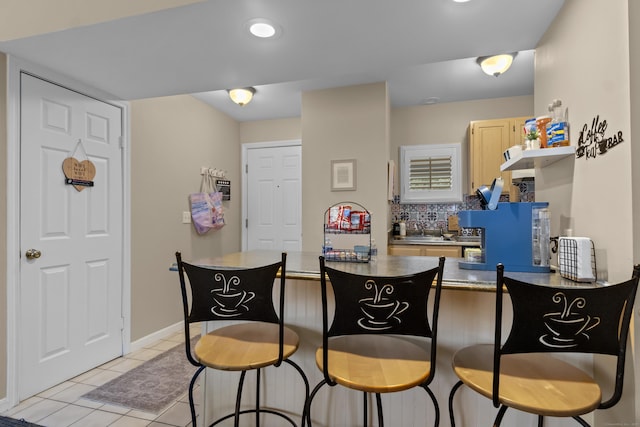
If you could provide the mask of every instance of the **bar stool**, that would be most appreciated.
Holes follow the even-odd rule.
[[[451,426],[455,427],[453,405],[455,393],[463,384],[491,400],[498,410],[494,426],[499,426],[508,407],[538,415],[538,426],[542,427],[544,416],[571,417],[583,426],[590,426],[581,416],[594,410],[611,408],[619,401],[622,393],[627,336],[640,274],[640,266],[634,266],[632,279],[616,285],[589,288],[548,286],[526,283],[504,276],[504,267],[499,263],[497,270],[495,344],[480,344],[464,348],[455,353],[453,359],[453,370],[460,380],[452,388],[449,398],[449,411]],[[608,400],[603,401],[600,387],[590,375],[551,353],[582,353],[611,355],[617,359],[614,391]],[[505,343],[501,345],[503,284],[508,291],[513,309],[513,319],[510,331]]]
[[[323,346],[316,351],[316,363],[324,377],[311,392],[305,406],[305,416],[308,426],[312,427],[310,411],[313,399],[324,385],[334,386],[339,384],[345,387],[363,392],[364,404],[364,425],[368,425],[367,418],[367,393],[375,393],[379,427],[384,425],[382,409],[381,394],[406,390],[416,387],[422,387],[432,400],[435,411],[435,426],[439,424],[439,406],[434,394],[428,387],[435,375],[437,324],[442,282],[442,274],[445,258],[441,257],[436,268],[410,275],[390,277],[360,275],[326,267],[324,257],[320,257],[323,328]],[[335,297],[335,310],[330,327],[328,319],[327,275]],[[437,275],[430,323],[428,312],[429,298]],[[411,341],[400,338],[400,335],[421,338]]]
[[[239,425],[240,414],[255,413],[255,425],[259,426],[261,413],[277,415],[296,427],[295,422],[285,413],[260,406],[260,386],[261,368],[270,366],[279,367],[283,361],[292,366],[300,374],[305,386],[305,398],[309,393],[309,383],[302,369],[288,358],[297,350],[299,343],[298,335],[283,323],[285,289],[286,253],[282,253],[281,261],[268,265],[255,268],[227,268],[221,269],[200,267],[183,261],[179,251],[176,255],[183,303],[186,353],[188,359],[197,369],[189,385],[189,401],[193,427],[197,426],[193,394],[193,388],[200,373],[206,368],[228,371],[241,371],[236,397],[235,412],[218,418],[211,426],[233,417],[235,427]],[[241,398],[246,371],[256,370],[256,400],[254,408],[241,410]],[[200,337],[192,351],[190,340],[190,324],[196,322],[211,322],[215,321],[233,321]],[[277,313],[273,298],[273,284],[280,270],[279,308]],[[190,299],[187,292],[187,281],[190,286]]]

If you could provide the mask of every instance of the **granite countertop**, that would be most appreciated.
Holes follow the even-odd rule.
[[[333,268],[364,275],[368,274],[382,276],[388,276],[410,274],[437,267],[438,263],[438,257],[410,256],[391,256],[379,255],[377,260],[369,263],[337,262],[326,262]],[[480,291],[495,291],[496,270],[468,270],[458,268],[459,258],[446,258],[443,276],[443,288],[448,289]],[[281,255],[280,251],[248,251],[234,253],[218,257],[196,259],[187,261],[202,266],[252,268],[280,261]],[[320,280],[319,264],[320,253],[312,252],[287,252],[287,278],[302,280]],[[519,280],[536,284],[549,284],[560,287],[592,287],[598,285],[593,283],[578,283],[563,278],[557,273],[504,272],[506,276]]]

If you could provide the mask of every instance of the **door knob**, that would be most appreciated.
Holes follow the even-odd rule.
[[[42,253],[38,250],[34,249],[28,249],[25,254],[27,259],[32,260],[30,259],[35,259],[40,258],[41,254]]]

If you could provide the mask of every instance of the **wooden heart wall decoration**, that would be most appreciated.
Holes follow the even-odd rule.
[[[79,161],[73,157],[68,157],[63,162],[62,168],[66,179],[66,183],[74,186],[77,191],[81,191],[86,187],[93,187],[93,178],[95,177],[96,171],[95,165],[89,160]]]

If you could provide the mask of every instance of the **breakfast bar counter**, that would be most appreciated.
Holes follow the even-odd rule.
[[[453,353],[463,347],[478,343],[492,343],[494,331],[495,289],[496,272],[458,269],[458,258],[446,258],[439,318],[436,369],[435,378],[431,387],[440,405],[440,426],[449,426],[447,406],[449,393],[457,378],[450,367]],[[319,279],[319,252],[288,252],[286,267],[286,295],[284,321],[300,336],[300,348],[291,358],[302,367],[312,387],[322,378],[315,362],[315,351],[321,344],[322,315]],[[362,396],[358,393],[348,392],[341,387],[326,387],[315,398],[312,413],[313,425],[319,427],[359,426],[362,422]],[[304,385],[290,366],[263,370],[262,397],[268,407],[284,408],[296,419],[302,412],[304,401]],[[396,426],[434,426],[434,409],[424,391],[415,390],[382,395],[386,424]],[[203,378],[201,397],[205,426],[221,414],[233,412],[238,373],[207,370]],[[331,267],[357,273],[377,275],[381,276],[407,274],[436,267],[438,259],[434,257],[417,257],[379,256],[377,260],[369,263],[330,262]],[[456,421],[459,426],[492,425],[496,412],[489,400],[463,388],[456,395]],[[204,266],[250,268],[277,262],[280,258],[280,251],[249,251],[208,258],[194,259],[192,263]],[[586,286],[562,278],[556,273],[515,273],[505,272],[507,276],[532,283],[551,284],[561,287]],[[535,425],[536,417],[516,411],[507,411],[503,425]],[[545,420],[545,426],[571,426],[573,420],[552,419]],[[280,426],[281,418],[264,416],[261,426]],[[250,405],[254,399],[252,387],[247,384],[242,405]],[[511,317],[510,305],[506,300],[504,315],[508,324]],[[245,417],[241,425],[253,425],[253,417]],[[220,325],[203,325],[203,333]],[[588,365],[592,361],[578,358],[577,362]],[[375,402],[369,402],[368,409],[375,412]],[[252,372],[246,379],[252,383],[256,378]]]
[[[434,257],[414,256],[390,256],[380,255],[376,261],[359,263],[355,262],[339,262],[327,261],[329,266],[353,273],[387,276],[410,274],[436,267],[438,263],[438,259]],[[452,258],[446,258],[443,279],[443,289],[482,291],[491,291],[495,290],[496,274],[495,269],[489,271],[460,269],[457,262],[462,259]],[[280,251],[248,251],[233,253],[218,257],[204,258],[193,260],[195,264],[205,266],[250,268],[275,262],[280,258]],[[315,252],[287,252],[286,277],[293,280],[320,280],[319,258],[320,254]],[[561,287],[575,287],[577,283],[563,278],[559,274],[545,273],[505,272],[507,276],[530,283],[549,284]],[[593,286],[588,284],[577,284],[583,286]]]

